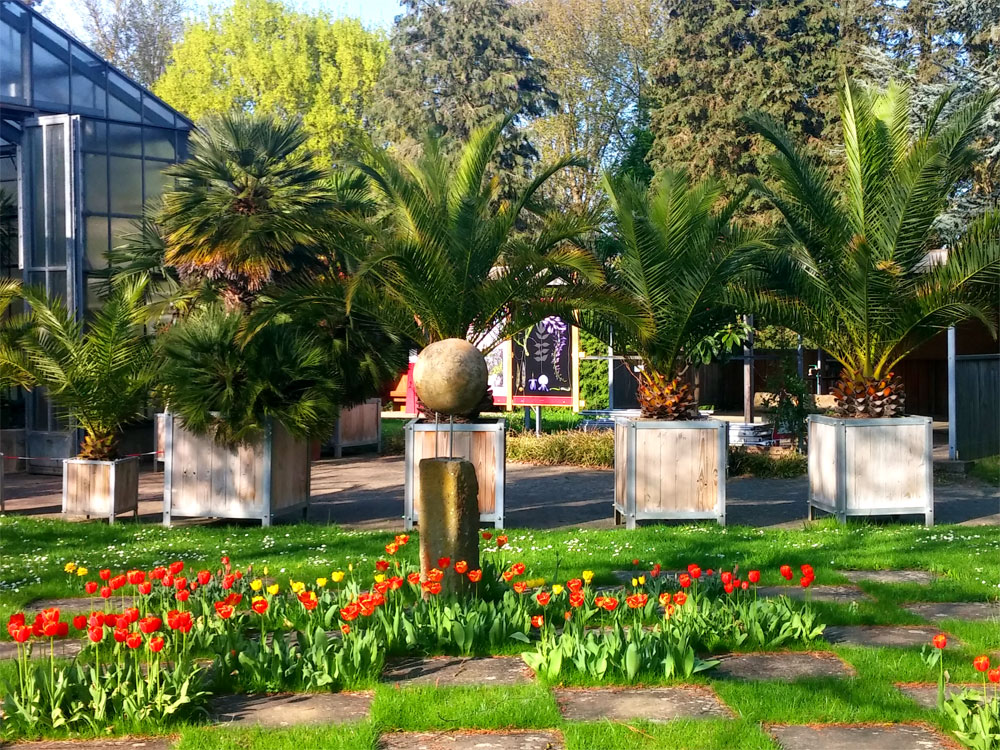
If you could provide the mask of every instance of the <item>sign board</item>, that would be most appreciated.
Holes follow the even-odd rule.
[[[578,329],[557,316],[550,316],[513,337],[509,350],[510,372],[510,406],[567,406],[575,410],[579,408],[579,340]]]

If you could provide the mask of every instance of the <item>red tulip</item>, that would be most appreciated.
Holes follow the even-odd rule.
[[[932,642],[934,647],[938,649],[944,649],[947,644],[947,638],[945,634],[939,633],[933,637]]]
[[[340,629],[341,629],[342,634],[346,636],[350,633],[351,629],[349,625],[345,623],[341,623]]]
[[[424,591],[432,595],[437,595],[441,593],[442,587],[439,582],[426,582],[422,584],[422,586]]]
[[[176,595],[176,599],[181,602],[187,602],[190,596],[190,591],[184,590],[178,591]]]
[[[106,617],[104,613],[96,611],[93,611],[88,619],[88,626],[92,628],[103,628],[106,622]]]
[[[692,564],[688,566],[688,573],[691,578],[696,580],[700,578],[702,574],[701,568],[697,565]]]
[[[526,565],[522,562],[518,562],[511,565],[511,570],[515,576],[519,576],[524,574],[526,570]]]
[[[221,584],[223,589],[227,590],[231,589],[235,582],[235,575],[231,574],[228,574],[223,577],[222,584]]]
[[[677,605],[681,606],[685,604],[687,600],[687,595],[683,592],[679,592],[674,595],[673,600]]]
[[[813,579],[805,576],[800,579],[800,584],[802,588],[807,588],[812,584]]]
[[[733,582],[733,576],[731,572],[726,571],[721,573],[720,578],[723,584],[728,584]]]
[[[457,574],[464,575],[468,570],[468,563],[463,560],[455,563],[454,569]]]
[[[128,583],[134,585],[141,584],[145,579],[146,575],[144,571],[140,570],[129,570],[126,575]]]
[[[175,561],[169,565],[169,573],[175,576],[179,573],[183,571],[184,567],[184,563],[181,561]]]
[[[760,577],[760,570],[750,570],[747,576],[750,583],[755,584],[759,583]]]
[[[120,574],[120,575],[113,577],[110,582],[110,585],[113,590],[117,590],[123,587],[127,582],[127,578],[125,574]]]
[[[990,667],[990,661],[988,656],[984,655],[979,655],[973,661],[973,665],[978,672],[987,672]]]
[[[577,579],[572,579],[566,582],[566,588],[571,592],[577,592],[581,590],[583,584],[581,579],[575,578]]]
[[[505,535],[501,535],[496,537],[496,544],[498,548],[504,547],[508,542],[508,537]]]
[[[541,615],[534,615],[531,619],[531,625],[536,628],[541,628],[544,623],[544,617]]]
[[[113,631],[113,636],[116,642],[120,643],[124,643],[128,636],[128,632],[126,628],[122,627],[116,627]]]
[[[161,578],[161,582],[163,586],[168,588],[172,588],[174,584],[174,577],[171,573],[167,573]]]
[[[149,574],[149,578],[153,580],[162,580],[167,572],[165,568],[160,565],[152,570]]]
[[[96,582],[92,581],[88,581],[84,587],[85,591],[88,595],[92,595],[97,592],[98,586]]]
[[[162,637],[156,636],[150,640],[148,645],[150,650],[155,653],[159,653],[164,647],[165,641]]]
[[[76,630],[81,631],[85,629],[87,625],[87,617],[83,615],[78,615],[73,618],[73,625]]]
[[[407,575],[407,580],[410,584],[415,586],[420,583],[420,574],[416,572],[412,572]]]
[[[99,643],[103,640],[105,631],[103,627],[90,627],[87,632],[89,640],[94,643]]]
[[[733,586],[732,582],[731,582],[723,584],[723,588],[726,594],[732,594],[734,590],[734,586]]]
[[[221,559],[221,563],[224,567],[230,565],[230,558],[227,556],[222,556]]]
[[[990,682],[996,683],[1000,683],[1000,668],[993,668],[987,673],[987,677]]]
[[[779,570],[781,576],[787,580],[791,580],[792,576],[792,571],[789,565],[782,565]]]
[[[482,534],[482,539],[488,541],[492,539],[493,535],[491,532],[487,531],[483,531]]]
[[[678,578],[678,582],[681,587],[687,588],[691,586],[692,580],[689,574],[681,574]]]
[[[632,564],[633,566],[637,566],[640,564],[640,560],[636,558],[632,560]]]
[[[477,583],[481,580],[482,576],[482,569],[477,569],[475,570],[469,571],[468,576],[470,582]]]
[[[648,599],[648,595],[644,593],[639,594],[634,594],[626,597],[627,606],[631,609],[640,609],[646,606]]]
[[[135,632],[127,634],[125,642],[127,647],[131,649],[136,649],[140,647],[142,643],[142,638],[140,634]]]
[[[100,596],[105,599],[107,599],[111,597],[113,593],[111,587],[105,586],[100,588]]]
[[[111,569],[101,569],[99,573],[100,580],[107,581],[111,578]]]
[[[124,614],[128,619],[129,624],[134,623],[139,619],[140,612],[138,608],[134,607],[124,609]]]
[[[514,583],[512,587],[515,592],[519,594],[523,594],[527,587],[526,582],[520,581]]]
[[[208,570],[203,570],[198,572],[197,577],[198,583],[201,585],[207,585],[211,579],[212,575]]]
[[[63,638],[67,636],[69,631],[69,623],[65,622],[57,622],[57,628],[56,633],[57,637]]]
[[[618,599],[614,597],[605,597],[602,607],[607,611],[610,612],[614,611],[617,607],[619,603]]]
[[[146,596],[151,595],[152,585],[148,580],[138,585],[137,589],[139,594]]]
[[[187,584],[187,580],[186,577],[177,577],[175,576],[173,581],[175,589],[180,590],[186,588]]]
[[[160,618],[152,616],[148,616],[139,621],[139,628],[141,632],[148,635],[153,633],[159,630],[162,624],[162,620]]]
[[[444,569],[450,566],[451,561],[450,557],[440,557],[437,562],[437,568]]]
[[[538,591],[535,596],[536,601],[539,605],[544,607],[550,602],[551,596],[549,592],[543,591]]]
[[[584,592],[576,591],[570,593],[569,598],[569,602],[572,607],[577,608],[583,605],[585,601],[585,597],[583,593]]]
[[[223,619],[229,619],[234,614],[235,610],[233,606],[219,602],[215,603],[215,608],[219,617]]]
[[[16,643],[22,644],[28,641],[32,633],[31,629],[25,626],[19,626],[10,634]]]
[[[269,605],[267,599],[261,597],[256,599],[251,603],[251,607],[253,610],[255,612],[262,615],[267,611]]]

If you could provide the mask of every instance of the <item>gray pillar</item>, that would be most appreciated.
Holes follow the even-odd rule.
[[[745,316],[745,322],[749,329],[747,338],[744,344],[744,421],[749,424],[754,422],[754,387],[753,383],[754,373],[754,349],[753,316]]]
[[[957,436],[956,413],[957,409],[956,400],[957,396],[956,389],[956,332],[954,327],[949,327],[947,331],[947,374],[948,396],[947,406],[948,410],[948,445],[949,459],[954,461],[957,457]]]

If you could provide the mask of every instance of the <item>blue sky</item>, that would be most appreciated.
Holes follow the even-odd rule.
[[[290,5],[310,10],[323,9],[337,16],[346,16],[359,17],[367,26],[390,26],[395,16],[402,12],[398,0],[284,0]],[[83,37],[82,29],[83,25],[77,8],[78,4],[73,0],[48,0],[45,9],[47,15],[76,36]],[[207,7],[220,4],[215,0],[190,0],[193,6]]]

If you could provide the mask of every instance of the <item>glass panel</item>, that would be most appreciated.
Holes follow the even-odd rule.
[[[69,70],[65,61],[57,57],[36,42],[32,47],[32,82],[35,102],[43,102],[51,104],[69,106]]]
[[[83,108],[96,111],[103,115],[105,111],[105,66],[102,61],[74,45],[72,49],[72,103],[75,109]]]
[[[100,154],[85,154],[83,159],[84,177],[84,210],[90,213],[108,213],[108,202],[107,156]]]
[[[147,201],[151,198],[160,196],[163,192],[165,187],[173,183],[173,178],[164,175],[163,170],[170,165],[164,162],[147,161],[144,163],[145,183],[145,189],[144,200]]]
[[[143,128],[145,140],[145,156],[172,160],[175,158],[174,137],[175,131],[155,128],[147,128]]]
[[[0,95],[17,99],[24,99],[23,83],[21,33],[6,23],[0,21]]]
[[[144,111],[144,122],[154,125],[158,125],[170,127],[174,126],[174,118],[171,111],[150,96],[144,94],[143,99]]]
[[[49,404],[44,388],[35,388],[32,393],[32,407],[33,427],[37,430],[46,431],[49,427]]]
[[[91,119],[82,119],[82,148],[84,151],[101,152],[105,152],[107,145],[107,126],[105,122]]]
[[[135,233],[135,223],[136,219],[126,218],[112,218],[110,221],[110,247],[115,248],[120,247],[124,242],[127,237]]]
[[[30,172],[26,177],[31,183],[30,200],[25,209],[31,217],[31,250],[28,262],[31,267],[44,266],[46,261],[45,245],[46,239],[46,203],[44,191],[44,166],[43,131],[42,127],[30,128]]]
[[[104,268],[107,264],[106,254],[109,248],[109,233],[108,218],[104,216],[91,216],[86,219],[85,261],[85,268],[90,269]]]
[[[108,279],[103,277],[85,273],[84,276],[84,285],[85,311],[89,314],[99,309],[103,304],[108,295],[110,283]]]
[[[115,72],[109,70],[108,79],[108,94],[109,118],[137,122],[140,122],[140,90]]]
[[[67,294],[67,279],[65,271],[50,271],[48,274],[48,292],[50,299],[60,298],[65,301]]]
[[[66,178],[65,129],[60,125],[46,127],[47,148],[48,190],[51,196],[49,207],[50,216],[49,221],[51,239],[48,266],[66,266],[67,231],[66,220],[66,201],[67,193]]]
[[[110,212],[116,214],[127,214],[140,215],[142,208],[142,160],[120,157],[109,157],[110,174]]]
[[[34,271],[29,273],[28,280],[29,285],[43,289],[45,289],[45,271]]]
[[[133,126],[108,123],[108,148],[111,153],[128,154],[142,156],[142,128]]]

